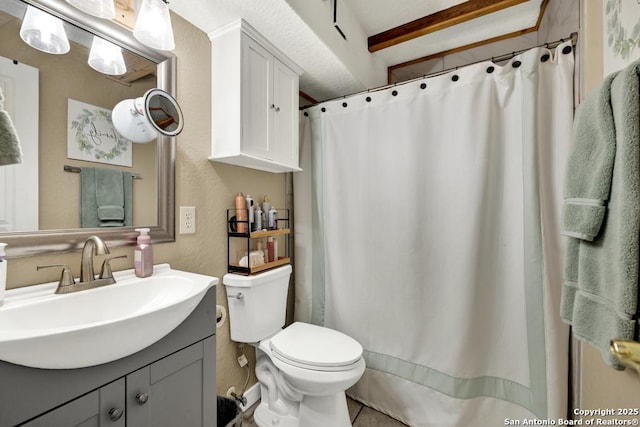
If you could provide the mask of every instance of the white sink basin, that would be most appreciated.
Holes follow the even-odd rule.
[[[154,275],[147,278],[137,278],[132,270],[113,273],[117,283],[93,289],[60,295],[54,294],[58,283],[51,283],[6,291],[4,306],[0,306],[0,360],[31,367],[54,369],[66,369],[87,367],[113,361],[141,350],[162,338],[184,321],[202,299],[207,290],[218,283],[218,278],[175,270],[167,264],[154,265]]]

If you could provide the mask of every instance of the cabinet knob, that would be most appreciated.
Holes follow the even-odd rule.
[[[272,109],[276,108],[275,107],[275,104],[271,104],[270,107]]]
[[[149,397],[150,396],[146,393],[138,393],[135,397],[136,401],[139,405],[143,405],[148,401]]]
[[[108,412],[109,417],[111,421],[115,422],[119,420],[122,416],[124,414],[124,410],[115,408],[111,408]]]
[[[277,112],[281,111],[280,110],[280,107],[276,107],[275,110]]]

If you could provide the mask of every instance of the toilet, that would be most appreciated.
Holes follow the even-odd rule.
[[[228,300],[231,337],[234,342],[249,343],[256,348],[256,374],[261,388],[261,401],[254,413],[254,420],[258,426],[301,427],[346,427],[351,425],[346,402],[345,390],[355,384],[364,373],[365,365],[362,347],[357,341],[345,334],[331,329],[297,321],[284,329],[287,296],[291,266],[287,265],[252,276],[226,274],[223,278]]]

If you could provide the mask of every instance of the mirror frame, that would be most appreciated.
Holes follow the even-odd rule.
[[[159,135],[157,139],[157,198],[158,224],[111,228],[64,229],[24,232],[0,233],[0,241],[7,243],[7,257],[12,258],[68,252],[80,250],[84,242],[89,236],[98,235],[111,247],[135,244],[137,233],[134,228],[149,227],[153,243],[168,242],[175,241],[175,166],[176,148],[175,137]],[[97,35],[149,60],[157,64],[157,87],[166,91],[175,97],[177,60],[175,55],[169,52],[159,51],[146,47],[135,39],[132,32],[112,21],[91,16],[80,11],[62,0],[18,0],[46,11],[73,25]]]

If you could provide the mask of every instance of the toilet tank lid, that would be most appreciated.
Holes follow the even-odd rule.
[[[358,361],[362,356],[363,348],[356,340],[341,332],[328,328],[300,322],[295,322],[271,338],[270,343],[271,349],[289,360],[312,367],[331,367],[348,366]]]
[[[243,275],[230,273],[223,275],[223,284],[226,285],[240,287],[245,287],[254,286],[266,283],[282,277],[289,277],[293,269],[289,264],[284,266],[269,270],[253,275]]]

